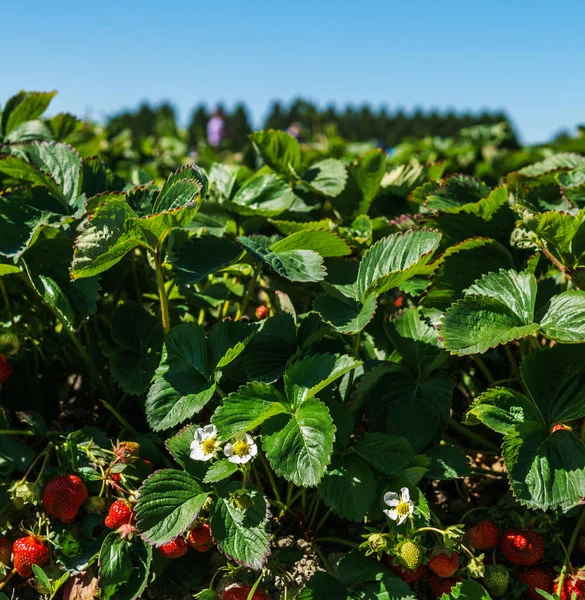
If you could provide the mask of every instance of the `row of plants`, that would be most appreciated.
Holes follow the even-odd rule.
[[[460,138],[404,144],[395,155],[324,140],[304,145],[282,131],[251,133],[254,161],[235,155],[198,166],[183,156],[180,164],[142,168],[111,168],[95,128],[66,115],[43,118],[53,93],[22,92],[7,101],[0,117],[0,597],[93,598],[315,599],[502,598],[580,598],[585,592],[585,513],[581,501],[585,493],[585,156],[543,147],[512,151],[500,146],[505,136],[497,125],[466,130]]]

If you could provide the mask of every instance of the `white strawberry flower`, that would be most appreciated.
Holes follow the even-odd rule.
[[[258,450],[253,438],[249,434],[245,433],[235,437],[233,442],[227,443],[224,447],[224,453],[229,461],[236,464],[245,464],[257,455]]]
[[[414,513],[414,503],[410,498],[410,494],[408,488],[404,487],[401,490],[400,496],[395,492],[387,492],[384,496],[384,502],[391,508],[387,510],[382,511],[392,520],[396,521],[399,526]]]
[[[198,428],[195,432],[193,441],[190,446],[190,456],[193,460],[202,461],[207,461],[216,456],[218,447],[219,445],[217,439],[217,428],[213,425],[210,424],[202,428]]]

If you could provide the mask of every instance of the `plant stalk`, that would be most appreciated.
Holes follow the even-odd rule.
[[[563,588],[564,581],[569,565],[570,557],[577,541],[578,536],[582,529],[585,522],[585,508],[581,514],[574,529],[570,539],[562,569],[559,578],[557,588],[560,596],[560,592]]]
[[[160,253],[157,251],[154,255],[155,268],[156,274],[158,292],[160,301],[162,324],[165,336],[167,335],[170,329],[170,321],[168,300],[165,288],[163,272],[162,271],[162,264],[160,258]]]
[[[250,300],[254,292],[257,285],[258,280],[260,276],[260,268],[256,263],[253,268],[254,269],[254,273],[250,281],[244,297],[242,301],[240,302],[235,318],[236,321],[240,320],[245,313],[247,309]]]

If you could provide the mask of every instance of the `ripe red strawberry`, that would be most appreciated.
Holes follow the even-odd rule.
[[[551,589],[554,587],[555,592],[560,595],[560,600],[573,600],[573,594],[575,600],[580,600],[585,599],[585,579],[580,577],[567,575],[564,580],[563,588],[559,594],[558,589],[558,579],[551,585]],[[547,591],[546,588],[541,588]],[[537,596],[531,596],[535,598]]]
[[[226,590],[222,596],[222,600],[247,600],[248,595],[251,589],[251,587],[243,585],[235,585]],[[261,592],[257,590],[253,594],[252,600],[271,600],[268,596]]]
[[[163,545],[158,548],[159,552],[167,559],[174,559],[179,558],[185,555],[188,550],[188,546],[184,539],[180,536]]]
[[[0,565],[9,565],[11,561],[12,549],[12,545],[10,541],[5,537],[0,537]]]
[[[470,545],[479,550],[484,550],[496,547],[499,539],[499,529],[497,525],[491,521],[487,520],[483,520],[468,530],[466,535]]]
[[[13,371],[10,363],[8,359],[5,355],[0,355],[0,384],[6,382],[11,376]]]
[[[115,500],[110,507],[108,514],[106,517],[104,522],[107,527],[113,530],[118,528],[123,525],[130,524],[133,516],[132,510],[129,503],[123,500]]]
[[[255,313],[257,320],[261,320],[265,319],[268,315],[268,310],[266,306],[265,305],[261,305],[256,308]]]
[[[461,578],[457,577],[442,578],[431,571],[428,576],[428,581],[429,587],[432,592],[436,597],[440,598],[444,594],[448,594],[451,590],[457,583],[461,581]]]
[[[402,580],[409,584],[421,578],[425,571],[425,567],[421,562],[415,570],[408,569],[404,569],[401,565],[394,565],[392,562],[392,557],[388,562],[389,566]]]
[[[451,577],[457,570],[459,563],[459,554],[455,552],[449,553],[447,551],[440,551],[431,555],[429,561],[429,568],[440,577],[445,578]]]
[[[205,552],[211,549],[214,545],[209,524],[207,523],[202,523],[191,530],[188,535],[187,539],[188,545],[200,552]]]
[[[57,518],[64,523],[69,524],[74,520],[80,507],[85,503],[88,498],[88,492],[86,487],[82,480],[76,475],[65,475],[56,477],[48,482],[45,487],[42,494],[42,500],[47,513]]]
[[[26,537],[20,538],[15,541],[13,546],[14,566],[19,575],[26,577],[32,576],[32,565],[37,565],[42,566],[48,563],[50,557],[49,550],[42,540],[31,535]]]
[[[544,598],[535,590],[538,588],[551,594],[553,589],[554,571],[536,566],[516,569],[516,577],[518,581],[524,583],[529,587],[524,591],[525,595],[536,600],[541,600]]]
[[[544,542],[542,537],[536,531],[528,529],[509,529],[503,532],[500,547],[505,558],[511,563],[521,565],[531,565],[541,560],[544,554]]]

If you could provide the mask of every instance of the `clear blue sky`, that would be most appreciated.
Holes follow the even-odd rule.
[[[143,99],[155,102],[168,99],[176,106],[183,121],[187,119],[193,106],[202,100],[207,103],[245,101],[256,124],[263,117],[272,99],[290,100],[298,94],[321,104],[367,103],[411,110],[415,107],[446,109],[506,109],[526,142],[543,141],[562,128],[585,122],[585,48],[583,32],[585,1],[491,0],[353,0],[155,0],[103,0],[96,2],[64,0],[5,0],[2,4],[2,65],[0,69],[0,103],[20,89],[60,91],[52,109],[100,119],[125,107],[134,107]]]

